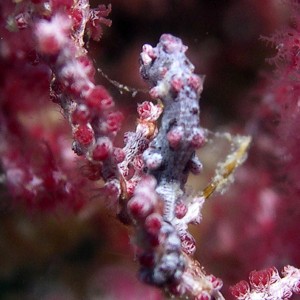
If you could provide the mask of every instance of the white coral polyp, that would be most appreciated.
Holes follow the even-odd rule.
[[[53,55],[59,52],[62,47],[68,39],[69,32],[72,26],[72,22],[69,18],[64,16],[60,14],[56,14],[50,21],[44,20],[39,21],[36,26],[35,33],[37,40],[39,49],[42,53],[49,54]]]

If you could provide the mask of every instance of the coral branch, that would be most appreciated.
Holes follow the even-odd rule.
[[[112,7],[101,5],[94,9],[90,8],[88,0],[66,0],[62,1],[24,0],[15,4],[7,4],[10,10],[6,25],[10,32],[23,32],[28,39],[27,46],[19,45],[15,52],[13,38],[5,41],[0,53],[6,61],[5,70],[7,74],[4,85],[5,92],[13,91],[13,96],[1,101],[1,156],[7,182],[14,194],[23,198],[33,206],[40,196],[47,196],[42,204],[48,207],[57,202],[80,208],[82,204],[78,186],[89,184],[87,179],[72,181],[70,177],[73,169],[69,166],[74,159],[67,146],[57,146],[62,139],[61,132],[56,136],[52,144],[59,148],[54,151],[47,143],[40,145],[30,152],[31,144],[34,140],[35,130],[29,127],[27,132],[19,118],[20,112],[35,111],[39,105],[32,105],[33,96],[20,96],[20,109],[16,104],[18,98],[10,82],[10,64],[16,59],[18,63],[13,72],[14,80],[23,82],[20,77],[27,73],[35,80],[46,81],[43,92],[50,86],[50,99],[58,104],[71,127],[73,152],[85,162],[83,172],[90,181],[103,180],[105,194],[118,203],[117,215],[120,220],[134,227],[133,241],[136,246],[136,254],[140,264],[139,275],[142,281],[161,288],[169,294],[195,300],[224,299],[220,291],[223,284],[220,279],[206,273],[200,263],[193,258],[196,248],[196,240],[188,231],[189,224],[199,224],[202,218],[202,208],[206,199],[229,183],[233,173],[245,161],[251,137],[225,135],[232,147],[231,152],[219,166],[211,182],[204,190],[188,196],[185,186],[190,173],[201,174],[202,164],[196,153],[206,141],[206,132],[200,125],[200,112],[199,99],[203,89],[204,77],[194,74],[194,66],[185,55],[187,48],[180,39],[169,34],[163,34],[156,47],[145,44],[140,57],[140,73],[151,88],[149,94],[156,102],[145,101],[137,106],[138,117],[135,132],[126,132],[124,136],[124,148],[115,147],[115,138],[121,127],[123,115],[115,109],[115,103],[107,89],[95,83],[95,70],[85,47],[85,37],[99,41],[102,34],[101,23],[110,27],[111,21],[107,19]],[[24,74],[16,76],[18,64],[25,65]],[[247,285],[243,284],[235,290],[248,290]],[[65,155],[69,159],[63,166]],[[40,135],[45,138],[45,129]],[[37,66],[34,72],[31,64]],[[292,272],[289,267],[285,273]]]

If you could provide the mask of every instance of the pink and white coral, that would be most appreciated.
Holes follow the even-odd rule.
[[[252,300],[256,299],[277,300],[290,299],[293,294],[300,294],[300,270],[292,266],[287,265],[289,266],[285,266],[282,272],[283,277],[281,278],[279,275],[278,270],[274,267],[259,271],[252,271],[249,276],[250,287],[246,281],[242,281],[231,287],[231,293],[239,300]]]

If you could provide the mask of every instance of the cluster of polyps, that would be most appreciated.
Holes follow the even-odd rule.
[[[111,96],[104,87],[94,83],[95,68],[87,56],[87,52],[84,47],[83,36],[87,33],[93,38],[98,39],[101,32],[100,22],[110,26],[110,20],[104,19],[110,13],[110,7],[100,6],[96,9],[90,9],[88,0],[75,1],[70,7],[57,10],[53,16],[47,20],[42,19],[37,22],[35,28],[35,34],[38,45],[38,51],[51,68],[53,72],[51,87],[52,99],[62,107],[65,115],[71,125],[74,139],[73,144],[73,150],[77,155],[86,157],[88,162],[84,170],[90,179],[97,180],[103,177],[108,187],[113,186],[114,193],[118,195],[121,191],[114,183],[118,175],[116,164],[123,160],[119,149],[113,148],[113,140],[120,128],[123,117],[121,113],[114,110],[114,102]]]
[[[283,277],[281,278],[279,275],[278,270],[274,267],[259,271],[251,271],[249,278],[250,286],[247,281],[242,281],[231,287],[231,292],[235,297],[236,299],[243,300],[261,299],[272,300],[276,300],[289,299],[294,293],[299,294],[300,292],[300,270],[294,267],[290,266],[285,266],[282,272]]]

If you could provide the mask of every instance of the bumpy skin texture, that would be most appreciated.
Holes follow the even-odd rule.
[[[176,230],[171,224],[163,220],[159,210],[161,201],[156,192],[155,193],[156,181],[152,176],[146,176],[140,181],[135,190],[134,197],[132,197],[128,203],[128,209],[136,224],[137,234],[138,238],[137,242],[139,247],[138,256],[141,266],[139,274],[142,281],[156,286],[165,287],[169,284],[180,281],[185,267],[185,260],[182,254],[180,239]]]
[[[222,282],[213,276],[205,275],[199,264],[192,259],[195,249],[195,239],[187,232],[188,224],[193,223],[199,223],[201,219],[201,208],[204,201],[204,197],[196,197],[190,200],[185,193],[184,188],[189,172],[200,173],[202,165],[195,154],[196,149],[202,146],[204,139],[203,131],[200,126],[199,110],[199,100],[203,84],[203,78],[194,74],[194,68],[185,55],[187,47],[183,45],[181,40],[169,34],[163,34],[157,46],[144,45],[141,55],[141,64],[140,71],[142,76],[151,86],[150,95],[165,107],[158,133],[153,137],[148,147],[143,153],[144,169],[148,174],[137,185],[133,197],[129,200],[127,208],[135,224],[138,250],[138,257],[141,265],[140,272],[140,278],[147,283],[164,288],[171,294],[189,297],[193,299],[211,299],[211,295],[217,299],[224,299],[218,290],[222,287]]]
[[[161,36],[159,44],[154,48],[149,45],[144,45],[141,55],[141,66],[140,71],[143,78],[149,83],[152,88],[150,93],[153,98],[161,100],[164,106],[164,113],[161,122],[161,126],[158,134],[150,144],[149,148],[144,152],[143,157],[149,173],[155,177],[158,183],[156,191],[163,198],[165,207],[164,213],[164,217],[167,221],[171,221],[174,217],[174,207],[177,201],[182,194],[189,170],[195,165],[195,160],[194,151],[203,144],[204,139],[203,132],[200,127],[199,110],[199,99],[203,84],[203,78],[193,74],[194,67],[184,54],[188,47],[183,45],[181,40],[169,34],[165,34]],[[201,165],[196,160],[196,164]]]

